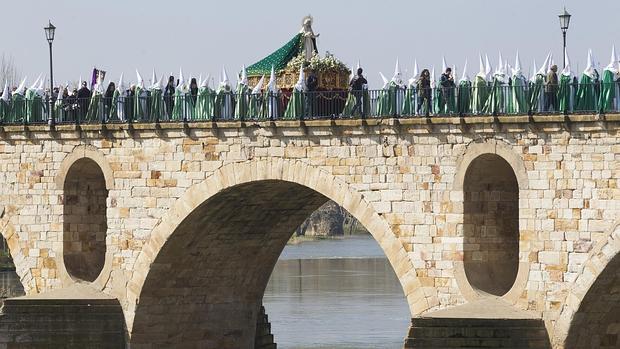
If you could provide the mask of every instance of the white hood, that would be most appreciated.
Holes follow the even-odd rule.
[[[261,91],[263,87],[265,78],[265,75],[262,75],[260,80],[259,80],[257,84],[252,90],[252,94],[259,94]]]
[[[306,84],[304,74],[303,65],[301,65],[300,68],[298,80],[295,86],[295,88],[296,90],[301,92],[306,90]]]
[[[470,79],[467,73],[468,62],[466,58],[466,60],[463,68],[463,72],[461,77],[460,82],[469,81],[470,81]]]
[[[275,72],[275,67],[272,65],[270,76],[270,77],[267,88],[269,92],[276,93],[277,93],[277,78]]]
[[[136,70],[137,82],[136,86],[142,89],[144,89],[144,83],[143,79],[137,69]]]
[[[564,51],[564,57],[566,64],[561,73],[564,76],[572,76],[571,68],[570,63],[569,57],[566,48]]]
[[[399,60],[397,57],[396,61],[394,73],[394,76],[393,76],[391,81],[396,83],[398,85],[402,85],[403,82],[399,64]]]
[[[8,81],[5,81],[5,84],[2,95],[0,98],[2,100],[6,102],[7,102],[10,100],[9,95],[10,91],[9,88]]]

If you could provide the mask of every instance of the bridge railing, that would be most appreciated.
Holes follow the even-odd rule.
[[[172,96],[162,96],[161,91],[145,91],[138,96],[118,95],[109,98],[99,95],[84,99],[70,97],[51,101],[52,109],[48,100],[38,96],[26,98],[14,98],[7,103],[0,100],[0,121],[4,124],[33,124],[48,123],[53,113],[55,123],[100,123],[192,121],[227,120],[279,120],[355,118],[405,117],[428,116],[516,115],[586,113],[620,113],[620,82],[608,83],[578,84],[569,83],[556,86],[531,84],[522,86],[491,84],[473,86],[469,84],[453,87],[440,87],[424,89],[391,86],[382,90],[297,92],[283,91],[276,93],[264,92],[257,94],[202,90],[193,95],[189,93]]]

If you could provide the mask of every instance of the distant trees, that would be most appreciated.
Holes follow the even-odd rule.
[[[19,83],[20,75],[21,75],[16,66],[12,57],[3,53],[0,59],[0,89],[4,89],[5,82],[8,82],[9,88],[15,87]]]

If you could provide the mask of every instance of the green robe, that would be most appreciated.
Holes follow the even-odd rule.
[[[250,119],[263,119],[265,116],[264,109],[266,101],[261,91],[258,93],[251,93],[250,97],[247,116]]]
[[[42,101],[41,97],[37,94],[35,90],[29,88],[26,92],[26,121],[30,123],[30,122],[34,122],[41,121],[42,115],[41,113],[42,109]]]
[[[21,93],[17,93],[12,95],[11,112],[11,118],[10,122],[18,122],[23,121],[26,115],[26,103],[25,98]]]
[[[571,76],[561,75],[559,85],[558,95],[559,107],[559,111],[565,113],[572,111],[573,94],[572,89],[572,81]]]
[[[269,119],[278,119],[280,115],[280,92],[275,92],[267,91],[265,98],[264,106],[265,112],[265,117]]]
[[[234,119],[238,120],[242,120],[246,118],[248,110],[249,97],[250,91],[249,87],[245,84],[240,83],[237,88],[236,95],[237,96],[234,114]]]
[[[513,77],[512,82],[512,87],[510,88],[510,92],[508,108],[507,112],[510,114],[525,114],[528,112],[527,93],[526,89],[527,81],[523,75]]]
[[[85,120],[87,122],[93,122],[99,120],[101,120],[100,113],[102,108],[101,107],[101,93],[97,92],[94,92],[90,100],[90,101],[86,115]]]
[[[304,95],[303,91],[301,91],[294,89],[292,93],[286,108],[284,115],[284,119],[299,119],[302,117],[304,110]]]
[[[149,121],[153,122],[158,121],[161,119],[164,113],[164,109],[162,91],[159,87],[151,90],[150,101],[150,106],[149,110],[150,112],[150,116]]]
[[[116,88],[113,93],[110,110],[110,113],[108,117],[108,120],[113,120],[115,121],[120,120],[119,113],[119,106],[118,108],[120,93]]]
[[[143,120],[146,118],[146,114],[147,98],[146,94],[142,93],[144,92],[143,88],[136,86],[134,98],[134,113],[133,117],[134,121]]]
[[[615,72],[605,69],[603,75],[601,86],[601,91],[598,104],[599,106],[600,112],[604,113],[615,110],[615,99],[618,98],[617,93],[617,83],[615,78],[616,76]]]
[[[0,122],[5,123],[10,122],[11,114],[10,103],[10,99],[7,101],[0,99]]]
[[[402,111],[404,103],[405,97],[405,92],[403,88],[394,82],[390,82],[389,92],[390,94],[389,114],[386,114],[390,116],[395,116],[399,115]]]
[[[415,84],[413,84],[407,87],[405,94],[405,98],[401,114],[404,115],[415,115],[416,111],[417,93],[415,89]]]
[[[596,100],[594,81],[591,77],[586,74],[583,74],[580,80],[576,98],[575,103],[575,110],[593,112],[597,110],[596,105],[597,105]]]
[[[471,94],[472,88],[471,90],[472,85],[471,81],[467,80],[461,80],[459,84],[457,92],[457,112],[460,114],[467,114],[471,113]]]
[[[174,98],[174,105],[172,115],[172,120],[178,121],[182,121],[186,115],[185,112],[186,103],[185,102],[185,98],[186,94],[179,89],[175,89]]]
[[[502,113],[504,112],[505,102],[505,92],[506,86],[504,82],[502,82],[500,78],[496,76],[493,80],[493,82],[489,96],[487,98],[485,105],[483,109],[483,113],[491,115]]]
[[[347,117],[352,116],[353,109],[355,105],[356,101],[356,99],[354,95],[351,90],[349,90],[341,116],[345,116]]]
[[[531,87],[530,90],[529,103],[530,101],[530,111],[535,112],[540,111],[538,110],[544,106],[540,103],[543,99],[545,76],[542,74],[537,74],[535,81]]]
[[[473,84],[472,93],[472,97],[471,108],[473,114],[481,114],[486,103],[488,95],[488,88],[486,80],[482,77],[476,76]]]
[[[377,100],[377,116],[390,116],[390,107],[392,103],[391,99],[392,95],[390,92],[391,87],[387,87],[379,91],[379,94]]]
[[[231,120],[234,113],[234,103],[233,94],[232,90],[230,90],[219,88],[216,94],[214,109],[214,114],[218,119]]]
[[[214,93],[209,87],[200,87],[198,91],[196,104],[195,109],[195,120],[211,120],[213,115]]]

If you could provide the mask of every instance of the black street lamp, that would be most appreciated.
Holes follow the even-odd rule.
[[[50,126],[54,126],[55,122],[52,96],[53,94],[53,74],[52,51],[52,43],[54,39],[56,27],[49,21],[48,27],[44,27],[45,34],[49,45],[49,51],[50,57],[49,55],[50,65],[50,90],[48,98],[49,100],[49,111],[48,115],[49,115],[48,123]]]
[[[563,67],[567,66],[566,65],[566,60],[565,56],[566,48],[566,34],[569,27],[570,20],[571,16],[566,10],[566,8],[564,8],[563,13],[558,16],[560,21],[560,25],[563,35]]]

